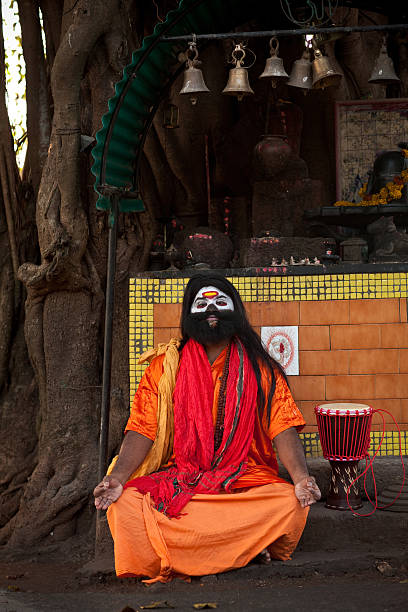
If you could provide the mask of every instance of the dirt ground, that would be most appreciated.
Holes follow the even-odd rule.
[[[286,611],[302,606],[307,611],[323,604],[330,607],[331,612],[338,610],[388,612],[405,609],[408,598],[408,565],[406,561],[386,563],[381,569],[374,561],[360,570],[350,559],[348,570],[344,565],[325,565],[323,552],[319,571],[303,564],[291,566],[274,561],[269,565],[254,563],[243,569],[214,576],[194,577],[189,584],[178,579],[167,585],[157,584],[146,586],[138,579],[120,579],[106,571],[82,572],[94,556],[92,542],[86,539],[82,541],[72,538],[66,542],[43,546],[37,550],[8,553],[0,561],[0,612],[38,612],[42,611],[65,612],[73,611],[88,612],[141,612],[145,606],[183,610],[201,609],[196,604],[205,604],[236,612],[260,609]]]
[[[0,590],[6,590],[10,592],[27,591],[42,593],[62,592],[80,587],[80,578],[77,572],[80,568],[94,557],[93,544],[86,538],[81,539],[74,537],[64,542],[58,542],[50,544],[43,544],[39,547],[31,550],[8,551],[7,549],[0,553]]]
[[[257,587],[264,587],[270,582],[288,585],[299,586],[305,583],[318,585],[326,583],[328,578],[339,580],[343,583],[353,583],[357,580],[364,581],[370,580],[379,581],[383,584],[406,584],[406,594],[408,603],[408,568],[398,568],[393,576],[380,575],[376,569],[362,571],[357,574],[355,572],[327,575],[316,572],[311,576],[308,572],[303,576],[265,576],[263,566],[259,564],[259,574],[258,578],[239,577],[239,570],[234,573],[234,577],[225,575],[197,577],[193,577],[190,583],[179,580],[174,581],[167,585],[158,584],[146,586],[138,579],[134,578],[119,579],[113,575],[106,575],[97,573],[91,577],[83,577],[79,572],[81,566],[74,563],[65,563],[61,561],[43,559],[38,561],[16,561],[0,562],[0,592],[58,593],[80,591],[127,593],[154,593],[177,590],[181,585],[186,585],[196,592],[196,587],[214,590],[215,585],[227,582],[230,584],[248,582],[252,583]]]
[[[0,612],[141,612],[145,609],[174,609],[180,612],[197,609],[217,609],[234,612],[245,612],[253,610],[275,610],[279,612],[292,612],[299,609],[308,611],[323,607],[333,612],[400,612],[405,609],[408,598],[408,574],[389,577],[380,576],[373,571],[355,575],[328,576],[318,575],[294,578],[273,576],[248,579],[235,576],[233,580],[223,580],[218,577],[196,578],[189,584],[177,580],[168,585],[159,584],[146,587],[138,581],[96,577],[91,580],[78,579],[73,565],[42,562],[37,564],[14,563],[8,568],[1,564],[2,583],[7,582],[7,588],[20,588],[20,592],[0,589]],[[3,570],[21,572],[20,577],[17,573],[7,579]]]

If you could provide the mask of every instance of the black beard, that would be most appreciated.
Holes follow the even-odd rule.
[[[222,341],[230,338],[238,333],[241,327],[241,316],[235,311],[212,311],[196,313],[190,313],[186,318],[184,322],[184,328],[185,334],[203,345],[216,344]],[[210,327],[207,318],[212,315],[216,316],[219,320],[214,327]]]

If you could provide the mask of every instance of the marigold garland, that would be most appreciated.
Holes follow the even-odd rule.
[[[366,193],[367,187],[367,183],[366,181],[358,192],[363,201],[357,203],[342,200],[334,202],[334,206],[369,206],[384,205],[392,201],[401,199],[403,187],[408,181],[408,169],[406,169],[401,172],[399,176],[395,176],[392,181],[387,183],[378,193],[370,194]],[[402,153],[405,158],[408,158],[408,149],[401,149]]]

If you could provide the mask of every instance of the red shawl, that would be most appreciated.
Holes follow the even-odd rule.
[[[222,441],[218,449],[214,453],[214,430],[212,413],[214,388],[209,361],[202,345],[191,339],[183,347],[174,394],[174,447],[175,463],[174,467],[129,481],[125,487],[135,487],[143,494],[150,492],[157,509],[170,517],[178,517],[181,511],[195,493],[216,493],[223,489],[228,491],[232,484],[246,469],[248,452],[253,436],[256,407],[257,384],[253,369],[244,348],[238,339],[232,341],[226,392],[224,427]]]

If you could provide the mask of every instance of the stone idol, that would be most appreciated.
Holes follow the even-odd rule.
[[[392,216],[383,216],[378,219],[367,226],[367,230],[369,239],[369,262],[399,262],[408,261],[408,235],[403,231],[398,231]]]

